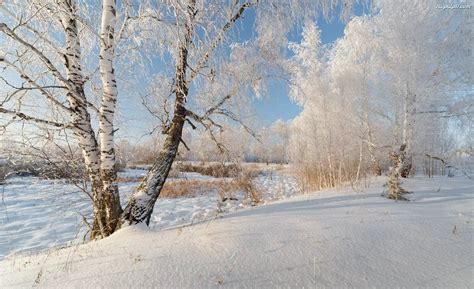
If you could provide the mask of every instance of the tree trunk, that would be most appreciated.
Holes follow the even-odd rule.
[[[376,149],[372,141],[373,141],[372,134],[370,129],[369,127],[368,136],[368,142],[367,140],[368,146],[368,151],[370,156],[371,162],[371,167],[373,174],[377,176],[381,176],[382,174],[382,170],[378,161],[376,155],[375,151]]]
[[[365,85],[366,81],[366,70],[364,66],[364,82],[363,86],[364,102],[364,123],[366,131],[366,137],[367,147],[369,154],[371,163],[371,167],[373,174],[377,176],[381,176],[382,172],[378,161],[376,155],[376,148],[374,142],[372,128],[370,124],[370,118],[369,111],[370,109],[369,96]]]
[[[162,148],[157,157],[152,167],[145,178],[131,196],[122,216],[121,220],[122,224],[135,224],[143,222],[149,225],[150,220],[154,205],[161,192],[177,153],[182,136],[182,132],[186,116],[186,110],[185,105],[188,92],[188,85],[186,81],[186,73],[188,54],[188,48],[192,40],[193,29],[189,21],[185,26],[185,33],[184,40],[180,41],[179,46],[179,54],[176,69],[175,102],[173,119],[167,132],[167,136]],[[191,19],[195,14],[195,0],[190,0],[188,7],[188,12]]]
[[[102,7],[102,15],[100,33],[100,51],[99,64],[103,90],[101,105],[99,113],[99,130],[101,166],[101,177],[106,217],[106,225],[111,232],[115,231],[117,225],[119,221],[122,210],[120,203],[120,198],[116,182],[117,176],[115,165],[116,161],[114,142],[114,115],[117,97],[117,89],[113,64],[115,43],[114,42],[114,30],[116,19],[116,5],[115,0],[103,0]]]
[[[169,133],[166,138],[165,142],[152,167],[143,181],[131,196],[127,205],[122,215],[122,223],[135,224],[145,221],[148,226],[154,205],[161,192],[163,186],[166,180],[174,160],[177,154],[181,138],[184,122],[185,114],[184,112],[175,114]],[[184,107],[177,103],[175,110],[183,110]]]
[[[405,149],[400,150],[401,156],[401,161],[400,176],[404,178],[408,178],[410,173],[412,169],[412,145],[415,126],[416,104],[416,95],[410,92],[408,83],[407,81],[406,88],[406,93],[404,105],[404,116],[402,136],[402,145]]]
[[[113,233],[115,229],[118,217],[116,210],[119,208],[118,191],[112,186],[104,190],[104,184],[102,179],[108,180],[115,179],[115,172],[111,173],[107,170],[101,173],[101,155],[96,137],[91,124],[91,118],[87,109],[88,103],[84,91],[84,79],[81,69],[81,62],[80,43],[75,13],[77,9],[73,0],[61,0],[59,3],[63,10],[61,14],[61,21],[65,31],[66,51],[64,57],[67,77],[67,81],[71,84],[72,89],[68,90],[67,97],[72,113],[71,118],[74,132],[78,139],[84,160],[88,177],[91,183],[93,204],[93,226],[91,234],[91,238],[105,237]],[[110,165],[115,159],[107,159],[105,166]],[[110,146],[110,141],[105,140],[105,144]],[[115,85],[114,80],[111,84]]]
[[[359,149],[359,158],[357,168],[355,182],[358,182],[360,177],[361,167],[363,159],[363,143],[361,142]]]

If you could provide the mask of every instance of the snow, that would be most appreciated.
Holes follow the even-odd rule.
[[[61,180],[52,181],[31,177],[15,177],[7,180],[4,186],[0,185],[0,190],[3,190],[3,203],[0,203],[0,260],[10,254],[32,252],[57,246],[82,243],[88,228],[83,221],[83,216],[90,217],[91,211],[91,204],[88,196],[76,186]],[[150,224],[151,228],[158,230],[215,218],[227,212],[233,211],[248,206],[243,197],[243,193],[235,194],[239,201],[229,201],[219,205],[217,192],[207,193],[191,198],[176,198],[170,199],[162,198],[155,204],[154,211]],[[297,193],[293,177],[275,175],[271,177],[261,176],[255,180],[256,186],[263,191],[263,203],[293,195]],[[138,184],[137,182],[120,183],[120,188],[122,203],[126,202],[128,196]],[[147,171],[134,169],[119,173],[119,177],[137,180],[145,175]],[[179,179],[204,179],[211,180],[215,178],[194,173],[180,173],[178,178],[171,178],[167,181]]]
[[[90,202],[87,195],[80,192],[78,187],[61,181],[42,180],[34,177],[16,177],[7,180],[1,187],[3,200],[0,206],[0,261],[6,254],[21,251],[37,250],[65,244],[77,236],[81,227],[82,215],[90,214]]]
[[[405,187],[414,192],[411,202],[396,202],[381,197],[383,178],[376,179],[367,187],[336,189],[293,197],[261,206],[241,210],[191,226],[184,226],[160,231],[138,226],[125,228],[105,240],[51,250],[35,255],[11,255],[0,263],[0,288],[23,288],[35,286],[42,288],[270,288],[474,288],[473,238],[474,228],[474,182],[464,177],[447,178],[443,177],[432,178],[416,177],[405,182]]]

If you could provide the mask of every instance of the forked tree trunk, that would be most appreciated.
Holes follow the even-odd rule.
[[[149,224],[154,205],[160,194],[176,156],[182,136],[182,132],[186,116],[186,110],[185,105],[188,92],[188,85],[186,81],[186,72],[188,56],[188,48],[192,40],[193,29],[188,22],[185,26],[185,35],[184,40],[179,43],[179,54],[176,68],[175,103],[171,125],[167,131],[167,135],[163,146],[146,177],[131,196],[127,205],[122,215],[122,224],[135,224],[143,222]],[[189,17],[195,15],[195,0],[190,0],[188,7]]]
[[[84,91],[84,80],[81,69],[81,61],[80,44],[76,19],[75,15],[76,11],[75,1],[71,0],[62,0],[58,3],[62,9],[61,16],[61,22],[64,28],[65,34],[66,48],[64,56],[67,79],[71,86],[67,93],[67,97],[71,110],[71,117],[73,130],[78,139],[79,143],[85,163],[86,169],[92,188],[94,224],[97,231],[90,234],[104,235],[107,229],[102,217],[101,202],[102,198],[100,174],[100,154],[97,141],[91,124],[89,112],[87,110],[87,102]]]

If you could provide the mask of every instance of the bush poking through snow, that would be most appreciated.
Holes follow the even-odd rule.
[[[245,195],[245,198],[249,200],[250,201],[250,205],[254,206],[258,204],[262,201],[262,193],[257,189],[253,183],[253,178],[251,173],[249,172],[244,172],[236,181],[239,185],[239,186],[243,191]]]
[[[12,176],[33,176],[45,179],[62,179],[75,180],[84,178],[84,168],[83,164],[75,160],[51,160],[49,161],[33,160],[25,158],[14,162],[10,162],[4,165],[0,165],[0,179],[5,179]]]
[[[412,192],[407,191],[403,188],[401,186],[401,182],[399,177],[394,177],[392,174],[387,183],[387,187],[388,191],[387,198],[395,200],[409,201],[409,199],[405,197],[406,194],[410,194]]]
[[[389,180],[386,184],[388,191],[387,198],[395,200],[409,201],[410,200],[404,196],[412,192],[407,191],[401,187],[401,182],[400,180],[401,176],[401,172],[403,168],[403,163],[402,158],[400,153],[392,152],[388,155],[393,164],[393,166],[390,170]]]

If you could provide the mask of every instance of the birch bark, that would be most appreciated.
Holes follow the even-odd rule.
[[[81,58],[80,43],[76,19],[76,6],[74,0],[62,0],[58,3],[61,8],[61,22],[64,28],[66,45],[64,59],[66,70],[66,77],[71,87],[67,93],[67,99],[70,105],[73,130],[78,139],[84,159],[89,179],[91,183],[93,200],[94,226],[94,231],[91,235],[101,235],[105,237],[107,229],[103,216],[102,203],[103,197],[101,188],[100,171],[100,154],[98,144],[91,123],[90,115],[87,109],[87,102],[84,90],[84,80],[81,69]]]
[[[116,183],[117,175],[115,167],[116,160],[115,155],[114,132],[114,116],[118,92],[117,88],[113,63],[115,43],[114,36],[116,20],[116,0],[102,0],[102,12],[100,32],[100,44],[99,67],[101,77],[103,93],[99,113],[99,130],[100,152],[100,163],[102,187],[104,197],[105,213],[105,221],[110,231],[113,232],[117,225],[120,215],[122,211],[120,203],[118,188]]]

